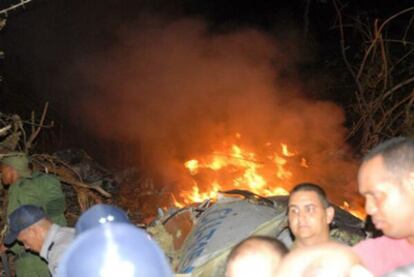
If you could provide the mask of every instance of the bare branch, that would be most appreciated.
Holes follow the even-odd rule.
[[[16,9],[20,7],[24,7],[27,4],[33,0],[20,0],[20,3],[16,4],[2,10],[0,10],[0,16],[3,17],[7,17],[9,12]]]
[[[102,195],[108,198],[112,197],[111,196],[111,194],[105,191],[105,190],[98,186],[95,186],[91,187],[91,186],[86,184],[79,181],[74,180],[66,177],[59,176],[59,178],[62,182],[75,186],[83,188],[95,190]]]
[[[6,134],[11,128],[11,125],[10,124],[0,129],[0,136],[2,136]]]
[[[409,8],[408,8],[401,11],[393,15],[384,21],[381,25],[378,30],[379,33],[381,33],[384,27],[390,22],[394,19],[405,13],[412,11],[414,11],[414,6]]]
[[[414,42],[406,40],[407,33],[414,21],[414,16],[410,17],[407,27],[404,31],[403,40],[389,39],[385,31],[385,27],[398,17],[409,12],[414,11],[414,7],[403,10],[389,17],[381,23],[381,19],[376,19],[370,24],[367,17],[368,26],[361,18],[356,18],[354,29],[360,37],[361,57],[357,54],[352,58],[356,61],[352,64],[350,58],[346,52],[344,27],[339,0],[333,0],[338,19],[341,50],[345,65],[355,83],[356,89],[355,93],[356,101],[353,107],[358,119],[353,125],[348,135],[347,139],[357,134],[360,135],[360,145],[362,152],[370,148],[382,139],[398,134],[403,134],[410,129],[414,122],[414,118],[412,106],[414,102],[414,96],[412,92],[408,94],[412,89],[414,82],[412,71],[414,67],[409,59],[414,52]],[[402,50],[400,45],[404,47]]]
[[[30,149],[34,141],[37,137],[39,134],[46,117],[47,112],[48,108],[48,102],[46,102],[43,110],[39,125],[35,132],[31,134],[30,138],[29,139],[26,143],[25,148],[26,148],[26,152]]]
[[[398,90],[404,86],[405,86],[413,82],[414,82],[414,76],[412,76],[412,77],[404,81],[393,87],[384,93],[383,99],[388,97],[394,92]]]

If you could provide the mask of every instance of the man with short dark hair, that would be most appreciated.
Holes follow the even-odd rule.
[[[414,144],[414,140],[409,138],[393,138],[377,146],[368,153],[364,158],[359,170],[358,177],[359,191],[366,199],[365,210],[372,218],[373,224],[385,234],[381,237],[363,241],[354,246],[354,250],[360,257],[366,267],[376,275],[382,275],[394,269],[414,262]]]
[[[310,183],[303,183],[294,187],[290,193],[288,201],[288,215],[289,227],[295,238],[292,249],[306,247],[330,241],[329,240],[329,225],[332,221],[334,217],[334,208],[330,205],[325,192],[320,186]]]
[[[226,270],[226,277],[260,276],[265,277],[270,277],[274,276],[281,261],[282,257],[286,255],[288,251],[285,245],[276,239],[274,238],[263,236],[253,236],[242,241],[233,248],[229,255]]]
[[[5,244],[11,244],[17,240],[21,242],[27,250],[37,253],[48,262],[49,269],[52,275],[55,275],[60,257],[72,241],[74,237],[74,229],[72,228],[62,227],[52,222],[47,216],[42,208],[32,205],[22,205],[10,214],[9,219],[9,230],[5,238]]]

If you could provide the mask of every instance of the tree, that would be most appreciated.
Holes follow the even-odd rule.
[[[414,135],[414,112],[413,108],[414,98],[414,42],[413,38],[414,6],[400,11],[384,20],[370,18],[365,16],[352,18],[350,22],[344,22],[343,10],[345,6],[337,0],[332,0],[337,14],[337,25],[340,35],[340,47],[346,68],[352,79],[355,88],[354,92],[355,100],[351,107],[352,118],[355,119],[348,138],[357,137],[360,151],[365,152],[381,141],[387,138],[400,135]]]

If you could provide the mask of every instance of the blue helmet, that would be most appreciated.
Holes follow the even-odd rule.
[[[106,224],[83,233],[78,236],[66,251],[60,262],[57,277],[112,277],[116,276],[129,277],[172,277],[173,274],[166,257],[161,249],[149,235],[149,234],[131,224],[119,223]]]
[[[105,204],[98,204],[93,206],[84,212],[80,217],[77,222],[75,226],[75,230],[76,236],[83,232],[92,228],[100,226],[103,224],[114,222],[121,223],[131,223],[126,213],[121,209],[117,207]]]

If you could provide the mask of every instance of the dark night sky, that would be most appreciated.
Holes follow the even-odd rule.
[[[80,124],[82,117],[67,117],[67,113],[78,102],[82,102],[82,94],[72,93],[72,89],[83,89],[85,93],[98,93],[95,88],[81,82],[73,72],[69,69],[74,60],[103,52],[117,43],[116,32],[121,28],[132,25],[141,16],[154,16],[161,17],[166,21],[188,16],[202,18],[208,23],[211,32],[227,32],[243,27],[249,27],[261,30],[282,41],[303,35],[305,1],[282,1],[192,0],[161,1],[113,0],[33,0],[26,10],[11,14],[5,27],[0,34],[0,47],[6,52],[2,67],[4,81],[2,85],[0,109],[7,112],[18,112],[24,116],[29,113],[28,106],[40,110],[45,100],[51,103],[51,116],[62,126],[65,138],[63,143],[54,147],[76,145],[96,151],[96,143],[89,143],[94,134],[88,134],[87,128]],[[298,48],[304,49],[310,53],[310,58],[297,63],[297,67],[304,71],[303,79],[312,79],[314,76],[305,70],[318,68],[319,72],[315,71],[315,76],[321,74],[319,65],[330,55],[335,55],[337,44],[337,33],[331,28],[335,18],[331,1],[311,1],[309,17],[311,38]],[[412,5],[412,1],[406,0],[396,1],[351,1],[348,10],[351,14],[358,11],[374,16],[388,16],[399,10]],[[322,97],[335,98],[339,97],[321,93]],[[2,5],[14,2],[5,0]]]

